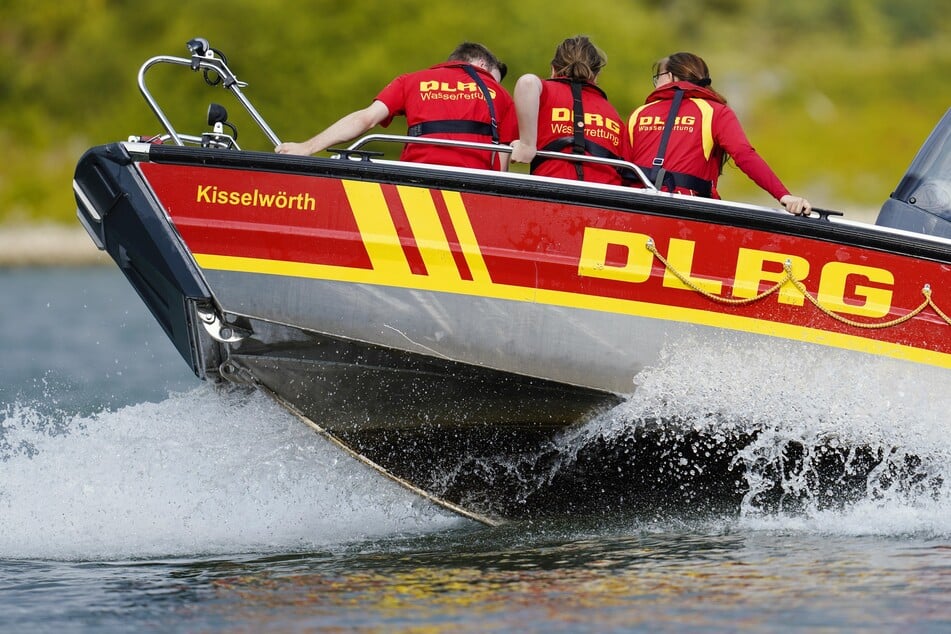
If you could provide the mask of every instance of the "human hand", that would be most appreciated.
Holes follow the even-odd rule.
[[[305,143],[283,142],[274,149],[276,153],[306,156],[311,154],[308,149]]]
[[[510,161],[518,163],[530,163],[535,158],[537,151],[534,145],[523,143],[519,140],[514,140],[511,145],[512,149],[511,157]]]
[[[787,194],[782,197],[779,202],[790,213],[797,215],[808,216],[811,214],[812,208],[811,203],[806,199],[802,197]]]

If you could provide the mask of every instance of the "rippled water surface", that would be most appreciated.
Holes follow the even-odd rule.
[[[258,393],[214,388],[195,379],[117,270],[108,268],[0,270],[0,352],[0,631],[387,631],[951,631],[951,392],[945,375],[888,361],[855,362],[849,355],[819,354],[788,370],[791,351],[783,346],[744,351],[721,341],[672,342],[663,363],[634,378],[639,392],[611,413],[562,439],[566,463],[593,438],[631,438],[635,430],[666,420],[673,450],[698,429],[710,438],[755,428],[762,431],[730,464],[746,492],[734,508],[712,514],[691,509],[630,508],[600,516],[521,521],[491,528],[452,516],[359,465]],[[822,462],[803,448],[874,448],[878,469],[862,475],[861,494],[837,500],[839,488],[818,476]],[[681,473],[705,468],[691,460],[717,447],[671,459]]]

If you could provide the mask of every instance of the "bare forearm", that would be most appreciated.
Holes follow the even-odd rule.
[[[274,150],[279,153],[302,155],[312,155],[334,145],[349,141],[363,134],[383,120],[389,113],[385,105],[378,101],[374,101],[368,108],[353,112],[343,117],[327,128],[310,139],[301,143],[288,142],[280,145]]]
[[[514,91],[514,98],[519,131],[519,138],[513,145],[512,161],[527,163],[533,159],[536,152],[539,104],[542,88],[541,79],[533,75],[524,75],[517,81]]]

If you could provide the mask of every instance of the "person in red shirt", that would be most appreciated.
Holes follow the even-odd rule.
[[[653,78],[655,89],[646,99],[646,103],[633,111],[628,121],[628,128],[633,148],[633,160],[662,190],[685,194],[721,198],[716,187],[725,161],[732,157],[738,167],[759,186],[778,200],[788,212],[798,215],[809,215],[812,208],[808,200],[791,194],[768,165],[751,146],[733,110],[728,106],[725,98],[710,87],[711,83],[708,67],[702,58],[691,53],[679,52],[659,60],[655,65]],[[665,148],[661,147],[664,134],[669,135]]]
[[[585,36],[576,36],[565,40],[557,47],[551,65],[551,78],[544,80],[533,74],[522,75],[517,81],[514,92],[520,138],[513,143],[512,162],[531,163],[531,174],[613,184],[621,184],[622,180],[617,168],[608,165],[539,157],[536,151],[543,150],[631,161],[631,149],[627,130],[622,118],[596,83],[599,74],[606,63],[606,56]]]
[[[509,144],[518,133],[513,98],[500,84],[507,68],[482,44],[463,42],[451,53],[447,61],[427,69],[399,76],[383,89],[368,107],[348,114],[304,143],[285,142],[274,148],[279,154],[312,155],[336,144],[349,141],[365,133],[376,125],[389,126],[395,116],[406,115],[408,135],[494,144]],[[400,158],[407,161],[487,169],[507,170],[508,154],[482,150],[407,142]]]

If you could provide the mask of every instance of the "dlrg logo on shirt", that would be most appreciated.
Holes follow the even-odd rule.
[[[451,93],[472,93],[481,95],[481,90],[476,83],[458,81],[453,83],[449,82],[442,82],[435,80],[422,80],[419,85],[420,93],[436,92]],[[489,93],[493,99],[497,96],[493,89],[489,88]]]
[[[584,122],[586,126],[593,126],[602,127],[616,133],[620,133],[621,127],[621,122],[608,118],[596,113],[584,113]],[[551,118],[552,122],[573,122],[574,115],[572,109],[568,108],[552,108]]]
[[[638,129],[641,131],[659,131],[664,129],[666,122],[664,118],[654,115],[646,115],[638,117]],[[673,129],[693,133],[697,122],[697,117],[689,115],[675,117]]]
[[[664,126],[666,122],[664,119],[658,116],[652,116],[649,115],[640,117],[638,122],[640,126],[644,127],[651,126]],[[674,126],[693,126],[696,122],[696,116],[679,116],[675,118]]]

